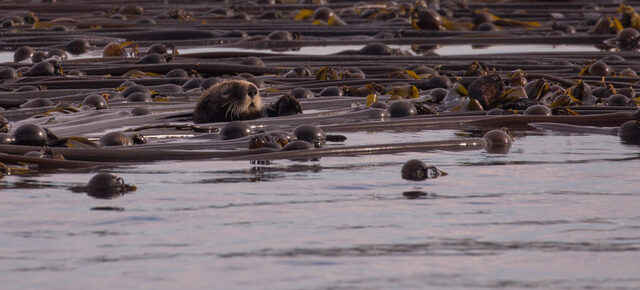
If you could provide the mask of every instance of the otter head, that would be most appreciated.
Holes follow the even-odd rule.
[[[229,80],[218,83],[204,92],[194,111],[194,121],[197,123],[255,119],[263,117],[263,104],[257,88],[253,83],[242,80]]]
[[[231,120],[242,119],[247,119],[259,112],[260,114],[262,112],[263,108],[262,100],[257,88],[253,83],[240,80],[231,80],[233,81],[224,82],[219,85],[221,85],[219,93],[222,100],[223,107],[226,107],[225,119]]]

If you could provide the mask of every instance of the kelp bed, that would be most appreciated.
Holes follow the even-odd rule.
[[[633,9],[638,2],[630,1],[624,6],[607,1],[426,1],[387,3],[351,1],[309,1],[301,4],[296,1],[236,1],[225,3],[137,1],[134,6],[124,1],[73,1],[0,3],[3,18],[0,45],[7,52],[18,51],[13,62],[6,59],[1,65],[0,115],[8,121],[0,149],[5,174],[35,174],[39,172],[90,171],[159,160],[217,159],[262,162],[277,159],[303,159],[434,150],[486,150],[487,141],[481,137],[491,129],[505,129],[513,135],[529,134],[537,128],[616,135],[622,123],[638,120],[636,93],[640,60],[637,50],[639,36],[631,32],[640,27],[640,18]],[[286,94],[296,98],[302,109],[301,114],[245,120],[253,128],[250,135],[226,141],[218,134],[225,123],[194,124],[190,116],[204,89],[227,79],[244,79],[256,84],[265,103],[273,104]],[[304,124],[316,125],[337,139],[308,150],[282,151],[264,148],[249,149],[251,140],[268,132],[289,132]],[[432,130],[453,129],[461,131],[459,139],[424,142],[399,142],[345,146],[341,142],[350,132],[392,130]],[[28,123],[48,129],[47,146],[24,145],[12,140],[16,129]],[[100,146],[97,139],[112,131],[141,134],[148,142],[129,146]],[[595,46],[599,52],[555,52],[551,49],[525,53],[517,52],[521,44]],[[487,48],[487,54],[441,56],[433,51],[453,44]],[[511,53],[490,54],[491,45],[509,45]],[[109,100],[106,105],[84,101],[91,94]],[[133,85],[143,92],[144,98],[129,98]],[[640,143],[637,132],[633,131],[622,141]],[[309,54],[291,53],[309,47],[320,53]],[[629,125],[637,131],[637,122]],[[392,105],[401,102],[409,106]]]

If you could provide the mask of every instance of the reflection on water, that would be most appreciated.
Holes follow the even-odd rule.
[[[268,285],[275,289],[505,288],[555,289],[560,288],[633,289],[640,285],[640,233],[638,178],[638,146],[623,145],[616,136],[583,134],[579,135],[540,133],[517,136],[508,154],[497,154],[481,150],[456,152],[444,151],[346,157],[329,157],[309,162],[278,160],[258,165],[247,161],[209,161],[162,162],[117,169],[112,172],[139,186],[135,193],[106,201],[71,192],[69,188],[85,186],[93,173],[58,173],[54,184],[48,176],[7,176],[0,181],[3,197],[0,206],[0,270],[4,273],[3,284],[18,288],[73,288],[79,281],[91,288],[103,288],[94,281],[114,281],[109,287],[134,288],[144,284],[146,288],[209,288],[193,281],[213,282],[219,289],[256,289]],[[449,130],[407,132],[347,132],[347,145],[452,139],[457,133]],[[409,159],[419,159],[450,173],[446,177],[418,182],[402,180],[400,167]]]
[[[593,52],[602,50],[593,46],[567,45],[501,45],[483,46],[461,45],[442,45],[444,46],[433,47],[433,50],[429,49],[421,52],[428,54],[432,52],[443,56],[474,54],[521,53],[547,51],[552,50],[556,52]],[[298,48],[294,50],[278,51],[267,49],[246,49],[226,47],[211,47],[183,48],[179,50],[181,54],[212,52],[252,52],[296,54],[309,55],[327,55],[349,50],[360,50],[364,45],[333,45],[331,46],[310,46]],[[80,55],[70,55],[69,60],[102,57],[102,50],[96,50]],[[3,51],[0,54],[0,62],[11,62],[13,59],[13,52]],[[412,51],[411,45],[389,45],[391,48]],[[24,65],[30,65],[27,61]]]
[[[101,206],[99,207],[94,207],[90,209],[93,211],[124,211],[125,209],[121,207],[115,207],[105,206]]]
[[[565,45],[501,45],[483,46],[461,45],[442,45],[444,46],[430,47],[434,49],[425,51],[423,53],[429,53],[428,51],[444,56],[475,54],[518,53],[548,51],[552,50],[556,52],[593,52],[601,50],[593,46]],[[364,45],[333,45],[331,46],[314,46],[302,47],[296,50],[282,52],[288,54],[321,55],[333,54],[347,50],[360,50]],[[237,49],[209,47],[210,48],[189,48],[180,50],[182,54],[206,52],[239,51],[255,52],[257,50],[247,49]],[[412,51],[411,45],[388,45],[394,49],[400,49],[406,51]],[[258,50],[264,52],[274,52],[270,50]]]
[[[596,52],[602,50],[596,47],[587,45],[496,45],[486,46],[464,45],[452,45],[448,46],[444,46],[437,49],[434,52],[440,55],[446,56],[451,55],[462,55],[471,54],[475,55],[482,54],[519,53],[535,53],[543,51],[566,52]]]
[[[412,190],[410,191],[406,191],[402,193],[403,196],[408,199],[428,198],[435,198],[437,197],[435,194],[421,191],[417,190]]]

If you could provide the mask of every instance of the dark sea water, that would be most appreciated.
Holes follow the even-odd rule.
[[[99,200],[68,189],[85,184],[94,173],[60,173],[29,176],[7,176],[0,180],[0,289],[340,289],[637,289],[640,285],[640,147],[621,144],[616,136],[570,134],[539,131],[517,137],[509,154],[492,154],[481,150],[450,152],[445,151],[328,158],[312,161],[276,160],[265,166],[245,161],[218,161],[160,162],[110,170],[138,187],[138,191],[113,200]],[[349,138],[344,145],[457,139],[455,130],[427,130],[407,132],[341,132]],[[419,182],[404,181],[399,174],[403,163],[415,157],[450,174],[441,178]]]

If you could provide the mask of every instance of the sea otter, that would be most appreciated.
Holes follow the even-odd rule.
[[[193,117],[195,123],[202,123],[221,122],[237,120],[247,120],[259,118],[264,116],[264,112],[262,100],[257,88],[253,83],[242,80],[229,80],[221,82],[206,90],[202,95],[194,110]]]

